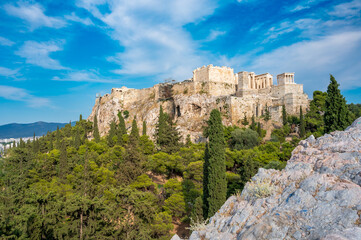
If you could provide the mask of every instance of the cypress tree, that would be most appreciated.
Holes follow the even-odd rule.
[[[268,106],[266,103],[265,110],[265,118],[264,116],[265,121],[269,121],[271,118],[270,112],[269,111]]]
[[[127,132],[124,118],[122,114],[122,112],[118,112],[117,116],[118,115],[119,122],[118,127],[119,133],[121,136],[125,134],[127,134]]]
[[[166,115],[164,114],[162,105],[160,105],[160,108],[158,122],[156,126],[155,134],[156,142],[158,145],[162,146],[166,141],[165,142],[166,136],[166,128],[167,122]]]
[[[301,105],[300,108],[300,127],[299,134],[302,139],[305,135],[305,125],[302,109]]]
[[[325,132],[327,133],[338,130],[343,130],[350,124],[349,119],[349,113],[347,108],[346,101],[339,89],[339,85],[335,79],[331,74],[330,76],[330,84],[328,85],[326,101],[325,102],[325,108],[326,108],[324,116],[324,120]]]
[[[110,129],[107,136],[107,141],[109,146],[112,147],[116,144],[115,143],[113,139],[116,135],[116,125],[115,121],[112,121],[110,125]]]
[[[262,138],[262,131],[261,124],[259,121],[257,127],[257,132],[260,138],[261,136]]]
[[[143,137],[145,135],[147,135],[146,121],[143,121],[143,126],[142,133]]]
[[[132,122],[132,127],[129,139],[130,139],[131,142],[135,143],[139,143],[140,136],[139,134],[139,130],[137,126],[136,118],[135,116]]]
[[[95,141],[95,142],[99,142],[100,140],[100,136],[98,126],[97,116],[95,114],[94,119],[94,127],[93,134]]]
[[[204,156],[203,175],[203,202],[202,200],[203,206],[203,218],[206,219],[208,218],[208,213],[209,205],[208,201],[209,197],[209,191],[208,187],[209,181],[208,183],[209,175],[209,170],[208,172],[209,166],[209,150],[208,143],[206,143]]]
[[[283,105],[282,108],[282,117],[283,125],[285,126],[287,123],[287,114],[285,105]]]
[[[227,185],[226,176],[225,153],[224,135],[221,114],[218,110],[214,109],[211,113],[208,122],[208,127],[206,131],[209,142],[205,154],[205,160],[204,171],[205,175],[204,179],[204,184],[205,196],[204,200],[205,218],[213,216],[219,209],[224,203],[226,199]]]
[[[255,130],[256,130],[255,116],[253,114],[252,117],[251,122],[250,129]]]
[[[79,121],[80,123],[83,119],[82,118],[82,114],[81,113],[79,117]]]
[[[250,124],[249,123],[247,119],[246,114],[244,114],[244,119],[243,117],[242,125],[246,126],[246,125]]]
[[[60,130],[58,125],[57,128],[55,137],[56,139],[55,147],[58,149],[60,149],[61,139],[61,135]]]

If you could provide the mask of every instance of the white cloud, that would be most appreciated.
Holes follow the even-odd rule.
[[[98,73],[95,71],[72,71],[74,72],[70,72],[65,76],[61,78],[57,76],[53,77],[52,80],[57,81],[64,81],[83,82],[94,82],[107,83],[111,83],[115,81],[113,80],[111,80],[100,77]]]
[[[19,101],[25,102],[31,107],[40,107],[49,106],[50,102],[47,98],[37,97],[33,95],[29,94],[27,90],[21,88],[11,87],[13,86],[0,85],[0,97],[4,98],[8,100]]]
[[[7,46],[11,46],[15,44],[16,43],[10,40],[0,36],[0,45]]]
[[[206,41],[212,41],[216,39],[220,36],[225,35],[227,32],[226,31],[212,30],[211,29],[210,33],[206,39]]]
[[[3,76],[8,77],[13,76],[17,74],[19,70],[18,69],[14,70],[8,68],[2,67],[0,65],[0,75]]]
[[[26,63],[27,63],[39,66],[48,69],[60,70],[61,69],[67,69],[61,65],[57,60],[52,59],[49,55],[50,53],[62,50],[61,45],[64,43],[60,42],[43,42],[41,43],[33,41],[26,41],[22,47],[17,51],[14,53],[24,58],[26,58]]]
[[[67,15],[66,14],[65,19],[72,21],[81,23],[87,26],[91,25],[95,25],[94,24],[90,19],[91,18],[82,18],[78,17],[74,12],[70,15]]]
[[[310,92],[317,89],[324,90],[329,81],[329,74],[333,74],[341,84],[341,88],[346,89],[357,87],[361,87],[361,83],[359,77],[359,69],[361,69],[361,57],[359,53],[361,50],[361,31],[352,31],[350,32],[344,32],[323,37],[314,40],[298,42],[289,46],[284,46],[265,54],[253,58],[252,62],[246,66],[247,71],[254,71],[258,73],[270,72],[276,75],[283,72],[296,72],[295,78],[297,83],[303,83],[306,90]],[[243,56],[238,56],[239,62],[245,62]]]
[[[327,0],[301,0],[300,2],[295,5],[291,6],[292,7],[287,8],[287,11],[293,12],[297,12],[306,9],[308,9],[322,2],[324,2]]]
[[[108,26],[108,34],[115,40],[119,41],[120,45],[125,48],[124,50],[107,59],[120,65],[119,69],[114,70],[115,73],[121,74],[144,75],[154,75],[160,78],[167,77],[171,77],[178,80],[183,80],[191,76],[193,68],[208,63],[208,59],[205,54],[197,50],[199,48],[198,43],[193,40],[191,35],[182,27],[189,23],[196,23],[212,13],[217,6],[214,1],[208,0],[175,0],[171,1],[167,0],[156,1],[148,0],[131,1],[101,0],[79,0],[77,5],[86,9]],[[103,10],[107,8],[103,4],[107,4],[109,10]]]
[[[41,27],[59,28],[63,27],[67,24],[63,19],[55,17],[49,17],[44,14],[45,9],[38,3],[32,4],[25,2],[19,1],[16,5],[10,4],[4,5],[4,8],[8,15],[14,16],[19,18],[28,22],[31,30]]]
[[[341,17],[351,18],[355,16],[361,17],[361,1],[359,0],[354,0],[354,1],[343,3],[335,6],[333,10],[329,12],[329,14],[334,16]]]

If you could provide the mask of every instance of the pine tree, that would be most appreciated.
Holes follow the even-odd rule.
[[[256,130],[255,116],[253,114],[252,117],[251,122],[250,129],[255,130]]]
[[[249,123],[245,113],[244,115],[244,119],[243,117],[242,125],[247,126]]]
[[[327,95],[325,103],[326,110],[324,116],[324,123],[325,127],[324,129],[326,133],[338,130],[343,130],[350,124],[349,115],[349,111],[347,107],[345,98],[344,98],[339,89],[339,85],[335,79],[331,74],[330,77],[330,83],[327,90]]]
[[[282,117],[283,125],[285,126],[287,123],[287,114],[285,105],[283,105],[282,108]]]
[[[300,105],[300,125],[299,134],[302,139],[305,135],[305,125],[304,118],[302,110],[302,108]]]
[[[221,114],[218,110],[214,109],[211,113],[208,122],[208,127],[206,132],[208,137],[209,141],[205,154],[205,158],[204,173],[205,173],[204,182],[205,197],[204,199],[205,219],[214,215],[224,203],[226,199],[227,185],[226,176],[225,153],[224,135]]]
[[[257,132],[260,138],[261,136],[262,138],[262,129],[261,124],[259,121],[257,127]]]
[[[266,103],[265,110],[265,114],[264,119],[265,121],[269,121],[271,118],[270,112],[267,104]]]
[[[143,121],[143,126],[142,133],[143,137],[145,135],[147,135],[146,121]]]
[[[94,119],[94,127],[93,134],[95,141],[95,142],[99,142],[100,140],[100,136],[98,126],[97,116],[95,114]]]

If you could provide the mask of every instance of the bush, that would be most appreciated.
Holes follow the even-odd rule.
[[[247,184],[246,187],[247,192],[249,197],[258,199],[259,198],[265,198],[271,195],[272,195],[272,193],[276,191],[276,189],[270,182],[270,181],[265,180],[261,181],[259,180],[255,180],[257,181],[252,181]]]
[[[257,132],[250,129],[240,130],[242,129],[235,129],[231,134],[231,138],[230,147],[235,150],[248,149],[252,148],[258,145],[259,144],[259,140],[258,138],[259,136]]]

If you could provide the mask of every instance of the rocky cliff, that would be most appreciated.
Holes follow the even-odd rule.
[[[246,186],[241,194],[230,197],[218,212],[212,217],[207,225],[198,225],[190,238],[191,240],[202,239],[245,239],[249,240],[258,239],[324,239],[341,240],[348,239],[352,240],[361,239],[361,117],[344,131],[337,131],[316,139],[312,136],[301,142],[295,149],[285,169],[281,171],[260,169],[259,171]]]

